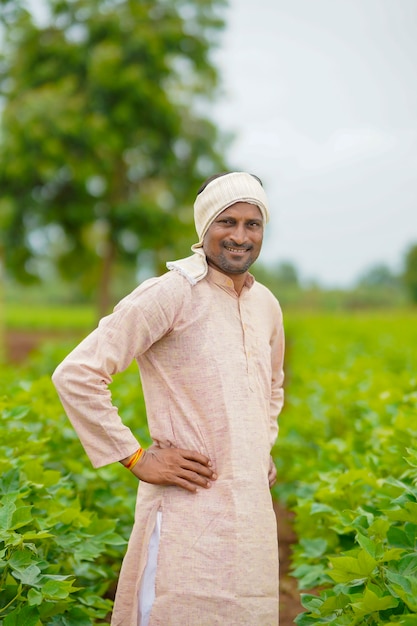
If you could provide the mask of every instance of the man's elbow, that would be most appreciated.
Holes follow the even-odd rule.
[[[51,377],[52,382],[55,388],[59,393],[65,387],[66,371],[65,362],[61,362],[56,368]]]

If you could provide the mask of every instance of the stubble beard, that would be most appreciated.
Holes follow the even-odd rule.
[[[255,261],[258,255],[254,256],[252,248],[247,248],[250,253],[245,261],[242,260],[242,265],[235,263],[229,261],[226,257],[226,253],[221,252],[215,259],[208,259],[208,261],[215,265],[220,269],[227,274],[243,274],[247,272],[251,266]],[[227,249],[226,244],[224,247],[226,251]],[[233,247],[237,248],[237,246],[228,246]]]

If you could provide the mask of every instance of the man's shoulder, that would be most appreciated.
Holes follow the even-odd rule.
[[[159,276],[152,277],[145,280],[130,293],[121,300],[117,306],[124,305],[139,305],[150,299],[162,301],[181,299],[182,300],[188,289],[189,284],[187,280],[177,272],[173,271],[169,271]]]
[[[251,291],[258,307],[266,312],[268,311],[270,313],[267,315],[272,315],[273,319],[278,320],[276,319],[282,320],[282,311],[280,303],[278,299],[270,289],[263,284],[255,280],[252,287]]]
[[[252,287],[253,292],[257,297],[261,297],[266,300],[276,304],[279,306],[279,301],[272,291],[262,283],[256,280],[255,280]]]
[[[178,271],[169,270],[161,275],[147,279],[138,286],[135,291],[140,293],[152,290],[177,289],[186,289],[188,282]]]

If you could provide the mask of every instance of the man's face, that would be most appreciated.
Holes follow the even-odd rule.
[[[238,202],[224,210],[214,221],[210,226],[203,240],[203,249],[206,255],[208,263],[224,273],[231,276],[245,273],[258,257],[261,249],[263,237],[263,219],[259,208],[253,204],[242,202]]]

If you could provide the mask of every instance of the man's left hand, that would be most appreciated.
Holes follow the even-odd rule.
[[[268,475],[269,485],[270,488],[275,484],[277,475],[277,472],[272,456],[270,456],[270,463]]]

